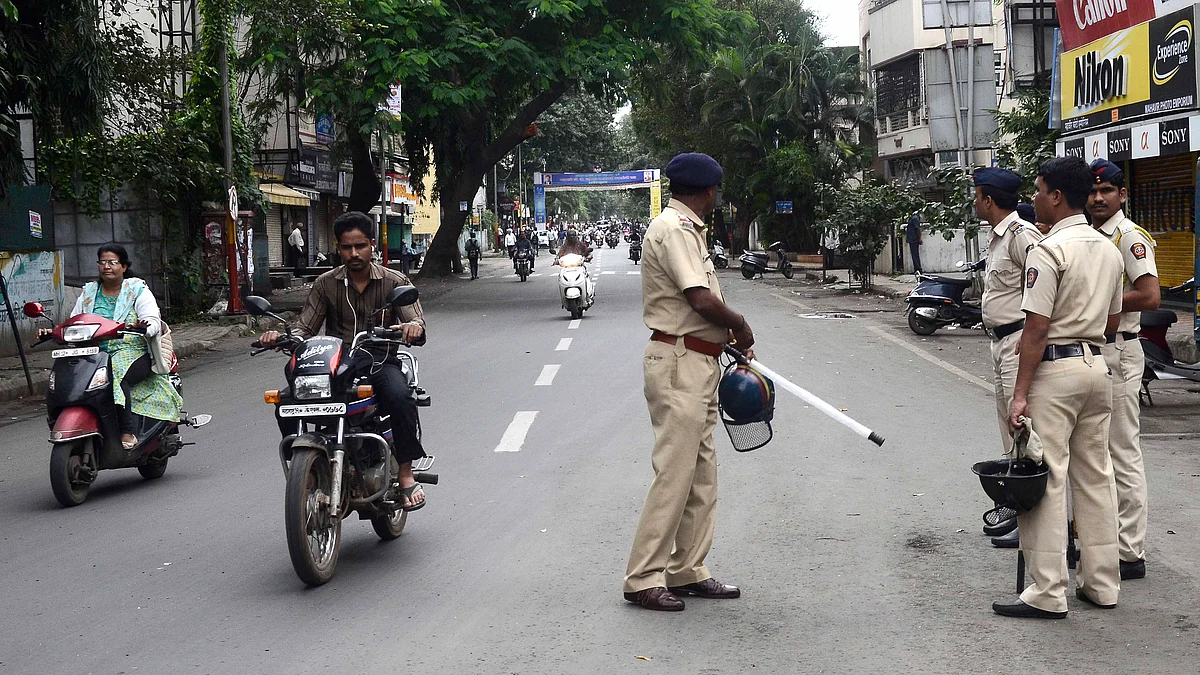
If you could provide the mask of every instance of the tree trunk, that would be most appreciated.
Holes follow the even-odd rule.
[[[353,171],[353,178],[349,200],[349,210],[367,213],[379,203],[382,189],[381,178],[376,175],[377,167],[373,161],[368,139],[363,137],[358,130],[351,126],[346,129],[347,141],[351,156]]]

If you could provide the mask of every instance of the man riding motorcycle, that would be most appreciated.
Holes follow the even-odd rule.
[[[516,244],[516,251],[517,255],[514,258],[514,269],[516,269],[516,260],[521,257],[527,257],[530,263],[530,270],[534,270],[534,251],[532,243],[529,238],[528,230],[522,230]]]
[[[306,339],[318,333],[324,327],[326,335],[339,338],[349,345],[357,332],[379,325],[387,325],[389,329],[402,331],[405,343],[420,345],[426,341],[425,324],[420,303],[384,311],[388,314],[386,324],[376,318],[388,295],[395,287],[412,285],[405,275],[372,262],[374,221],[364,213],[351,211],[334,219],[333,228],[343,265],[323,274],[316,280],[303,308],[295,333]],[[390,416],[393,433],[393,453],[399,465],[399,494],[406,512],[424,507],[425,495],[413,476],[412,461],[426,456],[418,436],[419,424],[416,402],[407,395],[408,385],[399,362],[388,353],[372,354],[376,364],[371,369],[370,382],[374,389],[374,395],[383,413]],[[258,342],[265,347],[273,346],[280,336],[278,331],[266,331]],[[291,433],[292,423],[284,430],[285,420],[279,420],[282,433]]]
[[[575,230],[572,229],[567,231],[566,239],[563,245],[559,249],[554,264],[557,265],[561,257],[569,254],[577,254],[587,258],[591,249],[581,241],[578,234]]]

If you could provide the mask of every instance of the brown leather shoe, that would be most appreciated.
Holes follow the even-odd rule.
[[[637,604],[645,608],[658,611],[684,611],[685,603],[668,589],[660,586],[651,588],[636,592],[625,592],[624,597],[626,601]]]
[[[699,582],[677,587],[670,587],[670,591],[678,595],[686,595],[712,599],[735,599],[740,597],[741,593],[738,587],[721,583],[711,578]]]

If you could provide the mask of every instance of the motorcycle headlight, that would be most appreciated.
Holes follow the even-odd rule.
[[[320,375],[302,375],[295,378],[293,384],[293,395],[298,400],[309,400],[330,397],[332,393],[331,386],[331,377],[328,373]]]
[[[89,340],[94,336],[100,326],[96,324],[79,324],[64,328],[63,333],[63,338],[65,342],[81,342]]]
[[[109,381],[108,374],[108,369],[105,367],[99,367],[92,377],[85,391],[93,391],[101,388],[107,386]]]

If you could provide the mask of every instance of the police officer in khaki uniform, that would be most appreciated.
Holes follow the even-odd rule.
[[[1113,407],[1109,437],[1109,447],[1116,485],[1121,580],[1137,579],[1145,577],[1144,547],[1147,525],[1147,485],[1140,443],[1140,408],[1139,393],[1144,366],[1144,353],[1138,338],[1141,311],[1158,309],[1160,301],[1160,287],[1154,255],[1155,242],[1150,234],[1125,217],[1123,207],[1126,199],[1125,178],[1120,168],[1108,160],[1098,159],[1089,166],[1095,179],[1087,208],[1095,228],[1115,244],[1124,261],[1122,316],[1117,331],[1107,335],[1104,356],[1113,375]]]
[[[1067,586],[1065,486],[1070,478],[1074,514],[1080,545],[1077,598],[1107,609],[1116,605],[1120,588],[1114,478],[1107,446],[1113,382],[1101,354],[1105,335],[1115,330],[1121,316],[1123,266],[1120,255],[1105,237],[1088,226],[1084,213],[1093,180],[1087,164],[1079,158],[1050,159],[1039,167],[1034,202],[1039,222],[1054,223],[1048,235],[1027,255],[1023,307],[1027,317],[1019,348],[1019,368],[1010,410],[1010,425],[1016,430],[1022,417],[1029,417],[1043,444],[1043,460],[1050,470],[1045,495],[1031,511],[1018,516],[1021,543],[1032,582],[1015,601],[993,603],[993,611],[1006,616],[1061,619],[1067,615]]]
[[[754,339],[745,317],[726,306],[706,246],[704,218],[712,212],[723,170],[708,154],[688,153],[674,157],[665,168],[673,198],[645,232],[642,263],[644,322],[652,332],[644,357],[644,390],[655,435],[652,462],[655,476],[649,490],[633,544],[624,584],[624,598],[650,610],[683,611],[682,595],[722,599],[740,597],[740,589],[715,581],[703,562],[711,546],[715,522],[716,463],[713,433],[718,418],[717,387],[722,372],[717,359],[726,343],[733,342],[742,350],[751,349]]]
[[[982,304],[983,322],[991,343],[997,418],[1006,455],[1011,450],[1012,438],[1009,426],[1009,409],[1018,370],[1017,349],[1026,318],[1021,309],[1024,286],[1024,271],[1027,254],[1042,238],[1041,233],[1016,213],[1022,179],[1017,173],[1001,168],[979,168],[974,173],[976,214],[990,225]],[[1015,511],[1005,508],[996,520],[996,524],[985,528],[985,533],[999,535],[992,540],[994,545],[1002,547],[1016,547],[1018,540]]]

